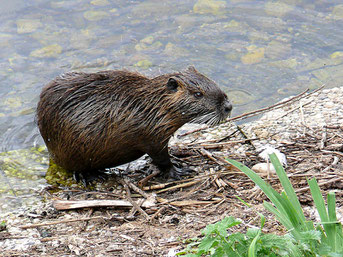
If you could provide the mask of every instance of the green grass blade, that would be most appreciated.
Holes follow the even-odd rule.
[[[325,207],[325,203],[316,180],[314,177],[313,179],[309,180],[308,181],[308,182],[313,199],[318,212],[322,222],[328,222],[329,220],[328,214]]]
[[[276,209],[269,208],[274,211],[273,212],[278,218],[281,223],[292,233],[294,237],[300,239],[299,232],[305,230],[298,226],[299,223],[305,225],[304,221],[302,221],[291,207],[287,206],[290,202],[285,201],[281,195],[277,192],[258,175],[250,169],[244,165],[234,160],[227,159],[227,161],[237,168],[243,172],[257,185],[261,188],[261,189],[271,201],[275,205]],[[296,225],[296,227],[293,226]]]
[[[296,210],[292,203],[290,201],[287,195],[283,192],[280,200],[285,209],[285,213],[292,224],[295,230],[296,230],[299,232],[306,231],[307,229],[307,227],[304,221]]]
[[[282,165],[277,157],[275,153],[274,153],[270,155],[270,159],[275,169],[281,183],[286,193],[289,200],[292,204],[298,214],[300,219],[301,219],[301,222],[305,224],[306,219],[297,196],[291,183]]]
[[[278,221],[283,224],[288,231],[290,231],[294,229],[292,224],[289,219],[280,213],[273,205],[268,202],[264,201],[263,204],[263,205],[265,208],[276,216]]]
[[[343,250],[343,241],[342,224],[337,220],[336,211],[336,200],[334,192],[329,192],[327,196],[327,205],[329,220],[331,222],[333,222],[332,227],[333,227],[334,241],[332,244],[334,248],[332,250],[335,252],[342,252]]]
[[[261,188],[261,189],[266,195],[273,203],[278,209],[283,209],[283,208],[279,201],[277,197],[278,193],[257,174],[246,166],[234,160],[226,159],[228,162],[246,174],[255,184]]]
[[[257,235],[254,238],[249,247],[248,252],[248,257],[256,257],[256,244],[258,239],[259,239],[261,232],[261,230],[259,230]]]
[[[324,200],[317,182],[315,178],[308,180],[308,182],[314,202],[322,223],[323,225],[326,237],[322,237],[322,241],[328,244],[332,249],[332,250],[336,249],[336,233],[335,224],[329,224],[329,221],[330,222],[328,213],[326,209]],[[332,205],[332,203],[329,204]],[[330,209],[332,208],[331,206]]]
[[[327,202],[328,212],[329,220],[332,221],[337,221],[336,210],[336,200],[334,192],[329,192],[327,196]]]

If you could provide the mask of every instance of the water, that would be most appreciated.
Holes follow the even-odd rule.
[[[306,0],[269,1],[251,0],[213,1],[205,0],[167,1],[153,0],[142,1],[72,0],[60,1],[38,0],[28,1],[22,0],[2,1],[0,7],[0,151],[0,201],[7,204],[0,205],[0,212],[27,202],[36,191],[37,187],[45,184],[43,175],[47,165],[47,152],[41,148],[33,148],[43,145],[34,122],[34,112],[42,86],[59,74],[72,70],[93,71],[123,68],[138,71],[150,76],[184,69],[189,65],[193,65],[200,71],[216,81],[228,94],[235,104],[234,115],[268,105],[288,96],[296,94],[308,88],[313,89],[325,84],[330,87],[343,85],[343,6],[340,1]],[[13,197],[13,191],[22,197]]]

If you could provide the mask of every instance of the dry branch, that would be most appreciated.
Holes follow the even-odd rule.
[[[132,207],[132,205],[129,201],[121,200],[80,200],[76,201],[64,200],[57,200],[53,201],[53,207],[58,210],[67,210],[84,208],[105,207]]]

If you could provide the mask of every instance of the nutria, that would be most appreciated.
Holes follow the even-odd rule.
[[[73,72],[59,76],[45,86],[41,92],[37,110],[37,121],[40,132],[55,163],[68,170],[81,174],[89,174],[135,160],[147,153],[161,172],[176,176],[183,171],[171,163],[167,145],[169,140],[175,131],[187,122],[205,123],[211,125],[219,124],[230,114],[232,107],[225,93],[211,80],[197,71],[194,67],[190,67],[182,72],[163,75],[150,79],[140,74],[127,71],[116,70],[91,73]]]

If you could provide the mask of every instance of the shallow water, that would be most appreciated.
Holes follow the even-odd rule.
[[[125,68],[138,71],[150,76],[184,69],[189,65],[193,65],[200,71],[214,80],[226,91],[235,104],[234,115],[271,104],[285,97],[299,93],[307,88],[314,89],[324,84],[328,87],[341,86],[343,79],[343,5],[341,1],[303,0],[267,1],[233,0],[229,1],[189,0],[184,1],[160,0],[133,1],[81,0],[51,1],[45,0],[14,0],[0,2],[0,153],[0,201],[7,203],[0,207],[0,211],[7,211],[22,201],[12,195],[14,191],[31,199],[32,190],[45,183],[42,176],[47,166],[47,151],[30,148],[44,144],[34,124],[34,112],[42,86],[59,74],[72,70],[94,71],[106,69]],[[18,149],[32,149],[24,152]]]

